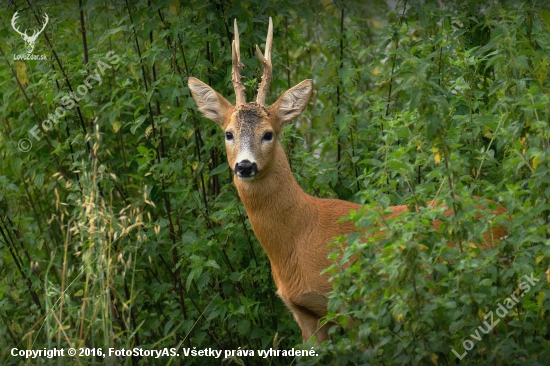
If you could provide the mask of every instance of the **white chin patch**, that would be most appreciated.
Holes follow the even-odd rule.
[[[255,177],[253,176],[245,177],[238,174],[236,175],[239,180],[244,181],[250,181],[254,180]]]

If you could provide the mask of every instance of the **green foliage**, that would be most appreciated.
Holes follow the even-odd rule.
[[[275,28],[273,57],[274,73],[268,104],[290,87],[307,78],[314,79],[315,92],[307,112],[285,131],[283,143],[297,181],[310,194],[362,202],[364,209],[349,216],[363,233],[337,240],[334,256],[338,263],[328,269],[335,283],[327,318],[345,327],[343,331],[334,328],[333,342],[315,348],[320,357],[232,357],[224,363],[249,364],[455,364],[468,339],[475,344],[461,360],[462,364],[549,364],[550,356],[548,316],[550,308],[549,270],[550,150],[549,113],[550,17],[547,2],[478,1],[434,2],[401,1],[394,10],[384,2],[252,1],[173,1],[134,2],[84,1],[82,7],[62,3],[14,1],[4,9],[0,43],[0,364],[21,364],[25,359],[10,356],[10,348],[35,349],[63,347],[164,349],[179,347],[180,358],[117,357],[112,364],[219,364],[221,359],[183,356],[182,348],[252,350],[301,348],[299,328],[276,295],[269,263],[254,235],[232,183],[219,127],[199,116],[186,84],[187,76],[197,76],[232,101],[231,64],[232,20],[238,18],[247,97],[250,101],[262,72],[253,47],[264,43],[268,16],[273,17]],[[47,12],[51,21],[39,38],[33,54],[46,54],[48,61],[14,61],[25,45],[10,25],[10,17],[18,9],[22,29],[37,26],[34,16]],[[492,332],[473,338],[489,312],[495,310],[531,273],[539,280],[500,321]],[[506,224],[509,236],[489,251],[473,246],[490,226]],[[61,105],[69,111],[56,123],[38,130],[39,142],[30,133]],[[420,209],[388,221],[379,209],[396,205]],[[482,197],[507,207],[510,219],[486,213],[497,206]],[[425,204],[435,199],[456,210],[455,216],[444,216],[442,208]],[[101,355],[76,358],[82,364],[104,364]],[[28,138],[33,146],[27,153],[17,147],[21,138]],[[81,99],[70,108],[65,103],[72,90]],[[380,223],[386,235],[382,240],[371,235]],[[436,218],[442,221],[436,232],[430,225]],[[102,82],[87,77],[99,73]]]
[[[365,168],[359,180],[366,189],[360,192],[361,201],[369,203],[361,212],[349,216],[369,236],[380,222],[385,238],[349,238],[348,248],[337,250],[343,257],[329,271],[333,276],[335,291],[331,294],[329,319],[349,327],[345,337],[335,335],[336,343],[321,348],[325,363],[356,364],[359,359],[372,364],[453,364],[458,361],[468,364],[547,364],[550,360],[548,313],[550,302],[547,276],[550,228],[548,218],[550,191],[548,175],[549,140],[548,121],[549,85],[547,77],[550,36],[541,4],[521,4],[502,2],[493,5],[472,1],[464,1],[442,8],[434,4],[402,4],[379,44],[374,44],[371,68],[383,70],[377,75],[384,83],[384,93],[366,93],[363,119],[372,121],[370,126],[359,133],[359,141],[368,141],[371,135],[379,139],[370,146],[376,146],[363,160]],[[507,226],[509,235],[494,248],[483,252],[476,246],[485,230],[500,223]],[[497,201],[508,209],[511,222],[477,207],[482,201],[477,196]],[[419,210],[388,220],[375,208],[403,203]],[[520,301],[504,316],[498,316],[497,310],[515,292]],[[456,211],[455,216],[442,216],[443,209],[425,203],[437,198]],[[496,327],[491,332],[486,323],[493,315]],[[535,284],[525,288],[526,277],[533,275]],[[430,225],[436,218],[443,222],[436,231]],[[350,258],[359,259],[346,268]],[[491,203],[487,207],[493,211],[497,204]]]

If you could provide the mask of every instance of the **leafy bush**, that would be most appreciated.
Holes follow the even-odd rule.
[[[549,99],[547,74],[550,21],[547,10],[534,4],[501,3],[492,5],[468,0],[454,4],[448,8],[425,5],[402,6],[400,16],[389,25],[379,44],[373,44],[370,68],[384,70],[377,75],[388,84],[385,93],[368,93],[358,120],[370,121],[370,125],[359,132],[359,142],[378,137],[360,165],[366,167],[358,180],[366,188],[360,192],[361,201],[368,203],[363,210],[349,216],[358,226],[373,230],[380,222],[385,235],[382,241],[371,236],[368,242],[357,237],[348,238],[349,246],[337,246],[342,259],[329,270],[335,282],[335,291],[331,295],[329,318],[352,329],[343,337],[336,336],[337,342],[322,349],[325,360],[333,359],[338,364],[365,362],[376,364],[547,364],[550,360],[548,311],[550,307],[548,270],[549,236],[548,214],[550,193],[548,176],[548,105]],[[509,236],[493,248],[480,251],[481,233],[498,224],[508,227]],[[385,220],[375,207],[385,208],[391,204],[407,204],[413,212],[416,205],[420,212],[404,214],[395,219]],[[476,205],[485,202],[476,196],[490,199],[507,207],[510,220],[495,214],[496,203],[481,211]],[[442,216],[443,209],[427,205],[426,201],[437,198],[454,209],[456,216]],[[430,227],[435,218],[443,221],[437,232]],[[514,306],[505,300],[515,293],[519,299]],[[349,257],[359,259],[346,268]],[[501,311],[498,304],[511,306]]]

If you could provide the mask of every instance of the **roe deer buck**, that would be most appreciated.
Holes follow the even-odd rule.
[[[333,289],[328,276],[320,273],[331,265],[328,255],[331,250],[326,246],[337,236],[346,235],[357,230],[352,222],[336,222],[341,218],[349,215],[350,210],[358,210],[361,205],[341,200],[316,198],[305,193],[297,183],[291,171],[286,155],[278,138],[284,125],[300,115],[305,108],[312,93],[312,80],[305,80],[283,93],[273,105],[265,107],[265,99],[272,74],[271,53],[273,30],[272,21],[270,17],[264,56],[257,45],[256,50],[263,67],[263,74],[256,102],[246,103],[240,72],[243,66],[240,61],[239,38],[236,19],[234,25],[234,40],[232,44],[232,81],[236,96],[235,106],[206,84],[191,76],[188,81],[189,88],[200,112],[223,128],[228,162],[236,177],[235,184],[248,216],[254,232],[269,258],[275,283],[278,289],[278,294],[290,310],[301,329],[304,343],[314,335],[320,343],[328,338],[328,323],[319,328],[319,321],[327,312],[327,294]],[[390,218],[408,210],[406,206],[394,206]],[[492,242],[492,235],[487,235],[486,241]],[[435,229],[440,223],[434,222]]]

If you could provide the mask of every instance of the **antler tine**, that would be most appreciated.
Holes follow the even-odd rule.
[[[40,29],[40,33],[44,30],[47,24],[48,24],[49,18],[47,14],[44,14],[44,17],[45,21],[41,30]]]
[[[18,11],[16,11],[13,16],[12,19],[11,24],[13,28],[16,32],[22,36],[27,36],[26,31],[24,33],[20,31],[16,25],[17,20],[18,16]]]
[[[257,53],[262,65],[263,69],[262,81],[258,90],[257,101],[258,104],[264,106],[267,93],[271,81],[272,75],[272,70],[271,55],[273,35],[273,26],[272,19],[270,16],[269,23],[265,49],[265,58],[257,44],[256,49]]]
[[[44,22],[41,30],[33,30],[33,36],[32,34],[31,38],[36,37],[43,32],[45,28],[48,23],[49,18],[47,14],[45,14],[44,17]]]
[[[240,72],[244,66],[241,62],[240,59],[239,34],[238,31],[237,21],[235,18],[234,25],[234,39],[232,43],[232,81],[236,96],[236,106],[241,105],[246,103],[244,91],[245,89],[241,81],[241,76]]]

